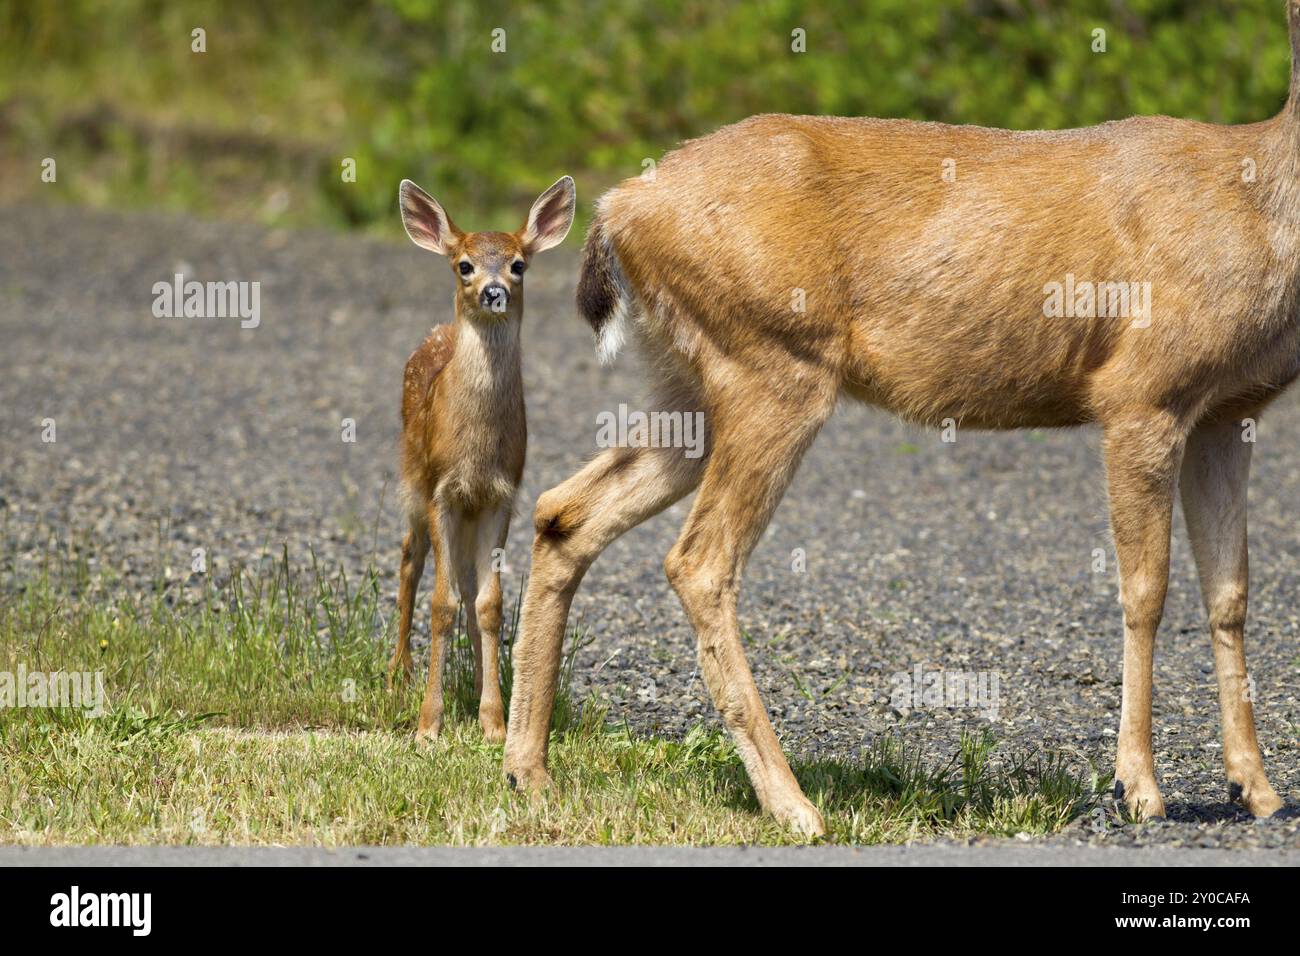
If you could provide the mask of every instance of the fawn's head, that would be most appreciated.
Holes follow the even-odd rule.
[[[571,227],[575,211],[576,194],[573,178],[564,176],[544,192],[534,203],[523,225],[514,232],[463,232],[457,228],[438,202],[410,180],[403,180],[399,190],[400,206],[404,227],[414,243],[447,258],[457,282],[456,309],[458,315],[486,320],[521,314],[523,276],[533,256],[562,242]]]

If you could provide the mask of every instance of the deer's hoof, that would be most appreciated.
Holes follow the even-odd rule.
[[[1131,818],[1138,821],[1164,820],[1166,813],[1162,797],[1153,778],[1140,778],[1128,784],[1117,775],[1114,790],[1115,800],[1124,804]]]
[[[1284,809],[1284,803],[1261,774],[1252,779],[1248,778],[1245,782],[1229,781],[1229,800],[1243,807],[1256,817],[1262,819],[1271,818]]]
[[[539,793],[553,787],[553,781],[546,769],[541,766],[528,767],[505,767],[506,778],[512,789],[520,790],[531,793]]]

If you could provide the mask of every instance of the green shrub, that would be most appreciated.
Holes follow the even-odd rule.
[[[1275,113],[1287,94],[1289,49],[1281,0],[989,0],[798,4],[789,0],[731,3],[714,0],[561,0],[531,4],[483,0],[284,1],[264,6],[124,0],[69,0],[55,5],[5,0],[0,5],[0,146],[34,168],[56,146],[78,159],[69,196],[115,205],[153,205],[271,220],[363,226],[376,222],[396,235],[393,189],[403,175],[428,185],[471,228],[514,227],[535,194],[564,172],[576,174],[583,203],[685,139],[759,111],[903,117],[1021,128],[1054,128],[1090,124],[1135,113],[1162,113],[1223,123],[1250,122]],[[207,30],[207,53],[190,52],[190,30]],[[341,182],[341,158],[357,160],[358,182]],[[806,53],[791,52],[791,33],[805,30]],[[97,124],[126,128],[126,141],[96,130]],[[492,52],[493,30],[505,30],[505,52]],[[1106,53],[1093,52],[1096,29],[1106,30]]]

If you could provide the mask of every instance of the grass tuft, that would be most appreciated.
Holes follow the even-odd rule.
[[[133,596],[92,571],[83,549],[57,547],[43,572],[29,580],[0,581],[0,672],[101,672],[106,699],[101,716],[76,707],[0,707],[0,842],[31,844],[95,843],[324,844],[448,843],[452,844],[787,843],[794,837],[761,814],[732,741],[712,725],[698,724],[679,740],[648,738],[611,724],[598,700],[577,701],[572,690],[588,635],[572,631],[565,654],[552,731],[551,770],[559,786],[540,798],[509,790],[500,773],[501,746],[486,743],[477,725],[470,641],[458,626],[444,674],[449,718],[438,741],[417,745],[413,734],[423,682],[393,694],[384,689],[393,600],[372,570],[355,580],[322,570],[313,555],[305,567],[294,567],[286,551],[213,582],[205,574],[178,581],[160,572],[151,594]],[[949,762],[932,766],[898,738],[879,739],[856,760],[794,761],[794,770],[809,797],[823,809],[832,841],[862,843],[1055,831],[1096,805],[1108,786],[1094,768],[1060,753],[1004,754],[991,734],[967,735]],[[500,674],[504,699],[509,701],[511,654],[521,606],[518,597],[504,631]]]

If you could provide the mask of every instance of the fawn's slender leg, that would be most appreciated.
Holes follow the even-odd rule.
[[[1257,739],[1244,650],[1244,629],[1248,599],[1247,492],[1252,444],[1242,440],[1241,430],[1232,421],[1201,425],[1190,435],[1181,473],[1181,491],[1187,527],[1199,574],[1204,604],[1209,618],[1219,690],[1223,737],[1223,755],[1230,796],[1258,816],[1269,816],[1284,805],[1267,780]]]
[[[1110,502],[1111,523],[1118,556],[1124,624],[1124,650],[1122,701],[1116,761],[1115,791],[1137,818],[1164,817],[1165,809],[1155,777],[1152,749],[1152,677],[1154,642],[1163,611],[1168,579],[1172,501],[1183,449],[1185,431],[1168,415],[1154,412],[1106,424],[1103,441]]]
[[[790,483],[804,453],[833,408],[835,395],[833,386],[791,401],[768,396],[756,401],[757,384],[745,402],[730,403],[726,420],[715,430],[713,451],[687,523],[665,562],[665,570],[696,633],[701,673],[712,697],[737,746],[763,809],[799,832],[812,837],[826,832],[821,815],[805,796],[789,767],[756,686],[742,647],[736,609],[743,567]]]
[[[481,693],[483,678],[483,667],[479,623],[476,611],[477,576],[475,559],[476,547],[480,517],[476,515],[471,519],[463,520],[450,537],[449,545],[456,583],[466,622],[466,631],[473,657],[474,677],[474,692],[476,696]]]
[[[509,506],[503,509],[483,512],[462,527],[454,545],[459,589],[466,616],[467,629],[473,653],[475,694],[479,697],[479,720],[487,741],[495,743],[505,739],[504,714],[500,696],[498,652],[501,618],[499,582],[493,568],[493,550],[504,537],[503,525],[509,519]]]
[[[442,681],[442,673],[450,636],[455,625],[456,603],[452,596],[450,583],[451,559],[448,537],[453,522],[451,516],[432,503],[429,510],[430,538],[433,546],[435,563],[435,586],[432,598],[430,632],[431,639],[430,662],[425,695],[421,706],[416,739],[435,737],[441,732],[444,705]]]
[[[545,769],[549,729],[567,615],[574,594],[588,567],[613,540],[689,493],[697,484],[708,454],[689,459],[682,448],[609,448],[576,474],[539,497],[534,516],[536,533],[519,634],[515,644],[513,686],[503,769],[515,784],[536,788],[550,781]]]
[[[398,596],[399,624],[397,644],[388,668],[388,686],[391,690],[395,683],[406,683],[413,671],[413,663],[410,651],[410,634],[414,605],[429,546],[429,535],[426,517],[421,514],[411,514],[408,532],[403,542]]]
[[[495,512],[482,514],[478,523],[475,561],[477,576],[474,601],[479,637],[476,653],[476,682],[479,688],[479,721],[487,741],[497,744],[505,739],[504,709],[502,704],[499,675],[499,652],[502,617],[502,599],[497,549],[504,549],[512,506],[507,503]]]

